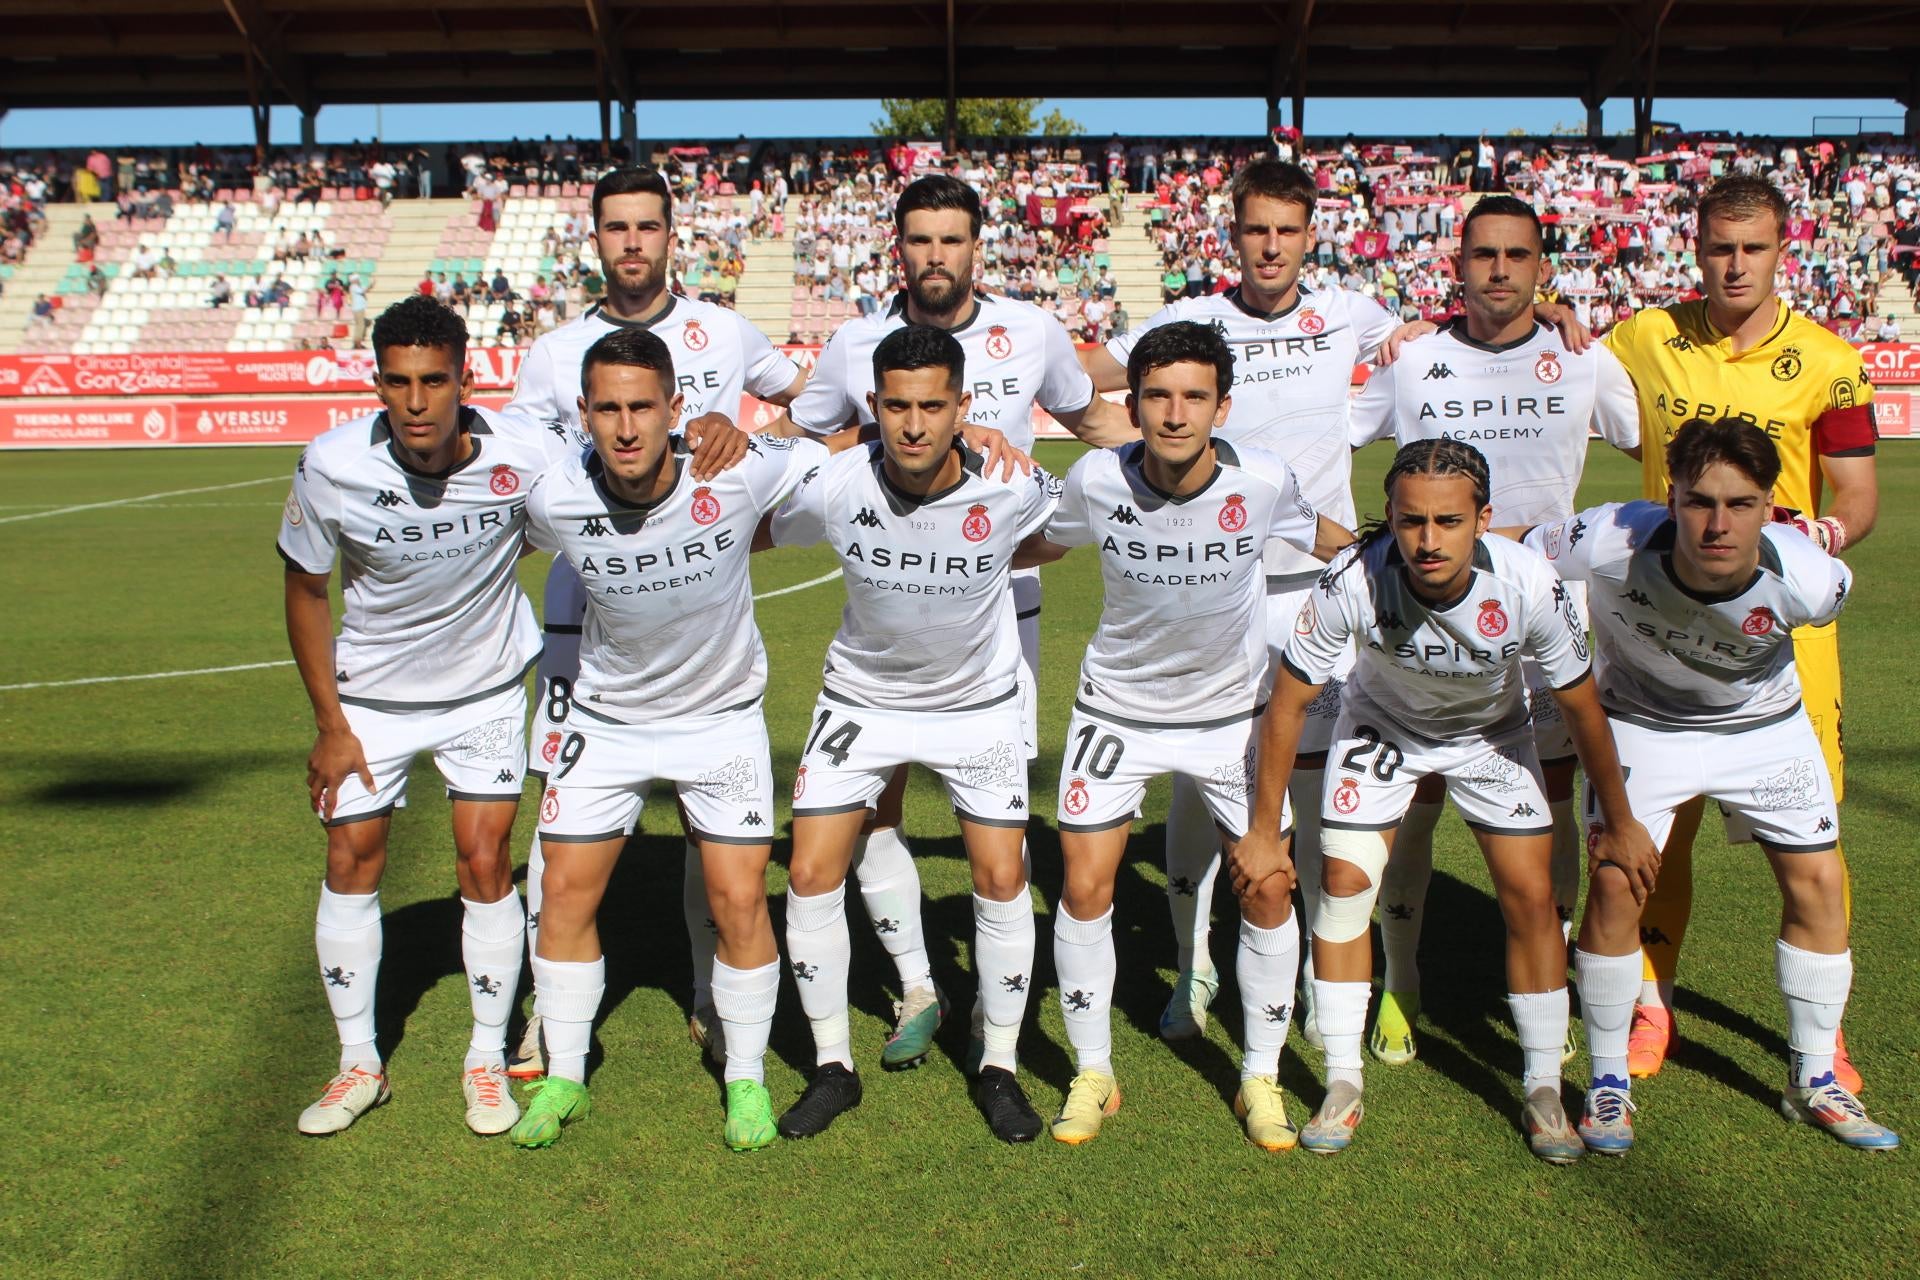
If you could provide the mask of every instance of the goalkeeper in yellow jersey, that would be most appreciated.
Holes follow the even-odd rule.
[[[1858,352],[1829,331],[1795,313],[1775,293],[1775,272],[1782,252],[1787,200],[1767,179],[1735,176],[1715,183],[1700,201],[1697,252],[1705,298],[1641,312],[1609,333],[1605,341],[1634,379],[1641,414],[1643,497],[1662,502],[1667,498],[1666,446],[1682,423],[1694,418],[1740,418],[1758,425],[1774,440],[1782,462],[1775,500],[1793,509],[1792,521],[1834,556],[1866,537],[1875,523],[1878,502],[1872,393]],[[1665,1059],[1671,1035],[1673,978],[1691,903],[1691,843],[1701,812],[1697,802],[1675,824],[1658,886],[1646,905],[1641,924],[1645,982],[1635,1010],[1628,1065],[1634,1076],[1655,1075]],[[1836,796],[1844,797],[1840,670],[1836,624],[1795,630],[1795,659],[1809,717],[1821,744]],[[1835,1069],[1842,1086],[1857,1093],[1861,1083],[1841,1041]]]

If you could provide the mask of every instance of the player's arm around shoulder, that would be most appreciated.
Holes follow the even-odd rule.
[[[762,518],[753,541],[753,550],[762,550],[777,546],[812,546],[824,541],[828,535],[827,522],[833,488],[849,468],[870,465],[873,450],[869,449],[843,450],[808,466],[770,514]]]
[[[1044,527],[1023,539],[1014,554],[1013,567],[1017,569],[1035,567],[1062,559],[1072,548],[1092,542],[1094,536],[1086,496],[1088,477],[1094,470],[1114,467],[1118,454],[1111,449],[1085,453],[1070,466],[1065,476],[1053,481],[1058,491]]]

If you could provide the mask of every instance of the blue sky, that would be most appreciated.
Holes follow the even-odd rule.
[[[467,104],[324,107],[317,123],[321,141],[344,141],[381,136],[398,140],[467,140],[549,135],[597,136],[597,110],[593,103]],[[245,107],[160,109],[16,110],[0,119],[0,149],[110,144],[121,145],[237,144],[251,140]],[[1575,99],[1369,100],[1325,98],[1307,100],[1306,120],[1310,133],[1411,134],[1503,132],[1514,127],[1543,134],[1558,124],[1583,124],[1585,111]],[[816,100],[812,101],[644,102],[639,105],[639,134],[647,138],[864,136],[879,113],[877,100]],[[1041,111],[1055,106],[1096,133],[1181,134],[1251,134],[1264,130],[1264,104],[1257,99],[1048,99]],[[1875,100],[1785,100],[1770,99],[1668,100],[1656,103],[1656,118],[1690,129],[1727,129],[1753,133],[1798,134],[1812,131],[1814,117],[1889,117],[1899,122],[1904,111],[1896,102]],[[298,117],[290,107],[274,111],[273,138],[278,145],[298,140]],[[1615,98],[1602,109],[1608,130],[1631,128],[1631,101]]]

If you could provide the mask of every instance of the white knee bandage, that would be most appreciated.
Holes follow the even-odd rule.
[[[1315,937],[1334,943],[1348,942],[1363,936],[1369,927],[1383,872],[1388,862],[1389,848],[1380,832],[1323,828],[1321,844],[1323,863],[1319,900],[1313,923]],[[1326,889],[1327,869],[1324,864],[1336,860],[1346,862],[1361,870],[1368,878],[1368,888],[1357,894],[1340,897],[1330,896]]]

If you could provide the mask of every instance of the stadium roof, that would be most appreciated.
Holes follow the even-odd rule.
[[[1053,2],[1049,0],[805,0],[424,0],[0,0],[0,108],[233,104],[261,96],[313,111],[328,103],[958,96],[1397,96],[1571,96],[1592,104],[1609,97],[1801,96],[1920,100],[1920,5],[1883,0],[1557,0],[1553,3],[1377,3],[1367,0]]]

